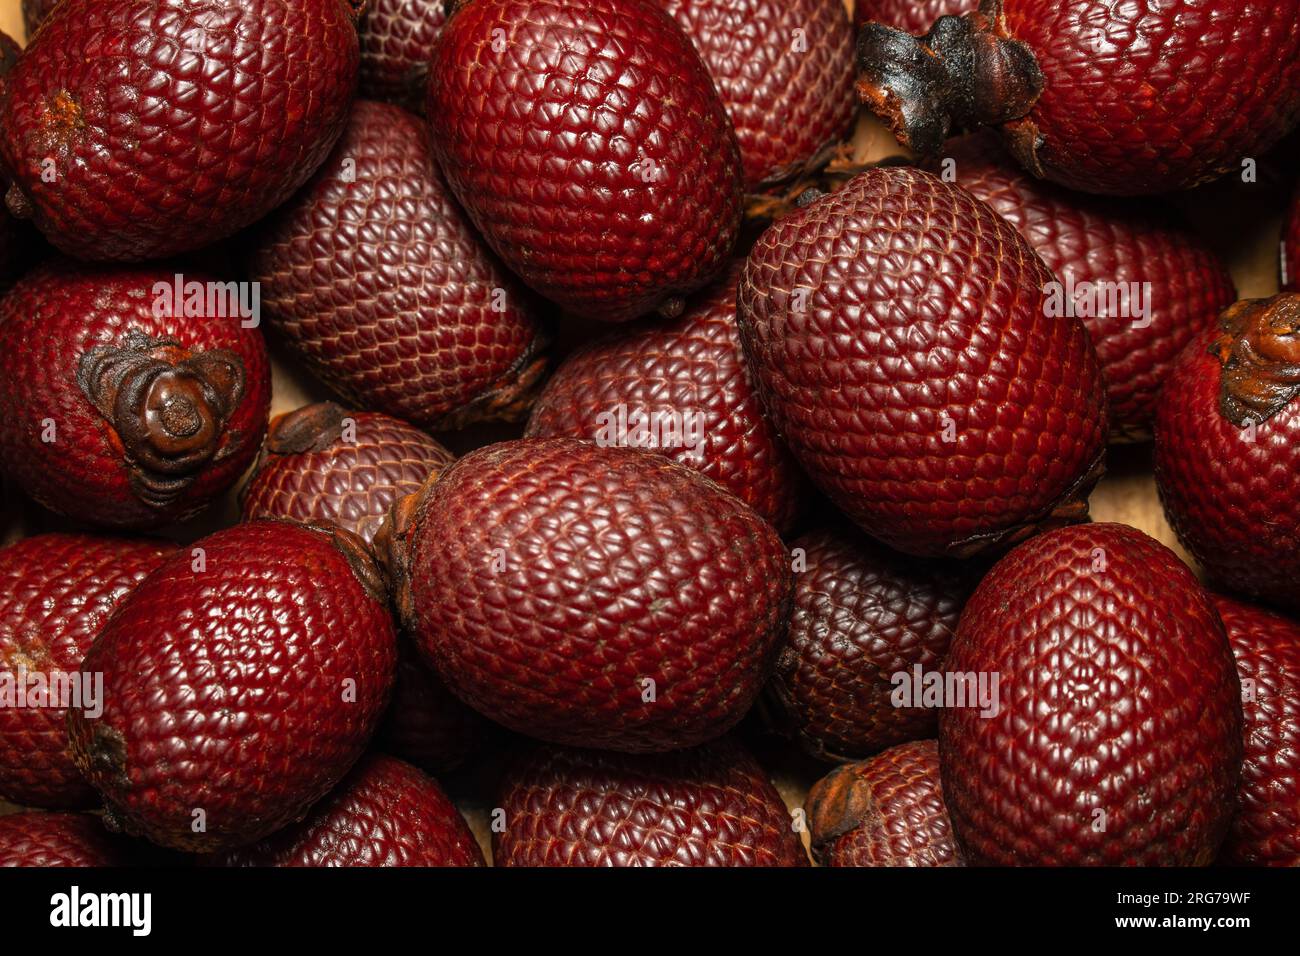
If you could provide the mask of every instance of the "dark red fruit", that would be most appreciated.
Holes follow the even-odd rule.
[[[434,46],[446,17],[444,0],[370,0],[358,23],[360,42],[360,92],[363,96],[395,103],[416,112],[422,112],[427,91],[428,67]]]
[[[278,417],[272,423],[257,467],[241,495],[243,519],[284,518],[305,522],[323,521],[357,534],[369,544],[392,505],[401,498],[418,490],[426,479],[449,465],[455,456],[425,433],[403,422],[381,414],[347,411],[328,401],[308,406]]]
[[[99,720],[73,707],[68,725],[76,764],[106,800],[111,824],[178,850],[219,851],[258,840],[294,821],[338,782],[362,753],[388,702],[395,664],[395,635],[377,572],[362,541],[342,530],[326,531],[280,521],[258,521],[216,533],[168,561],[121,605],[87,656],[83,668],[104,673],[105,707]]]
[[[437,673],[425,664],[410,638],[403,634],[398,640],[398,663],[392,703],[376,738],[381,748],[436,775],[456,769],[479,750],[492,733],[491,724],[451,693]]]
[[[1136,529],[1114,523],[1058,529],[1021,545],[992,568],[967,603],[944,670],[999,685],[994,704],[948,701],[938,720],[943,791],[965,860],[983,865],[1206,865],[1213,860],[1232,817],[1242,754],[1240,686],[1224,630],[1207,593],[1172,552]]]
[[[961,865],[941,787],[937,744],[931,739],[898,745],[864,762],[841,765],[811,787],[806,803],[813,857],[820,865],[834,867],[874,867],[881,866],[948,867]]]
[[[1300,291],[1300,192],[1297,193],[1290,206],[1283,230],[1281,257],[1282,270],[1281,283],[1284,290],[1293,292]]]
[[[872,169],[778,222],[763,234],[749,256],[738,296],[742,339],[763,401],[779,433],[813,481],[860,527],[898,550],[921,555],[964,556],[1032,534],[1039,527],[1086,516],[1086,495],[1099,475],[1107,430],[1102,375],[1085,330],[1076,318],[1049,316],[1045,288],[1053,276],[1011,225],[963,190],[921,171],[896,167]]]
[[[365,757],[325,800],[315,806],[305,819],[256,844],[233,851],[219,861],[226,866],[293,867],[457,867],[485,865],[482,853],[470,829],[449,797],[435,781],[403,761],[381,755]]]
[[[340,0],[61,0],[35,35],[0,93],[0,155],[15,181],[6,201],[14,213],[31,217],[54,246],[80,258],[130,260],[167,256],[210,244],[259,219],[298,189],[328,154],[343,127],[357,78],[358,44],[347,2]]]
[[[33,807],[73,808],[97,805],[95,793],[78,772],[70,754],[61,686],[82,669],[83,658],[111,613],[175,548],[168,543],[73,534],[48,534],[27,538],[0,550],[0,674],[24,689],[25,706],[0,704],[0,798]],[[78,694],[96,694],[93,684],[79,686]]]
[[[1218,326],[1189,347],[1167,381],[1157,409],[1155,463],[1157,480],[1167,516],[1180,540],[1214,580],[1237,592],[1292,608],[1300,606],[1300,295],[1284,295],[1265,300],[1243,300],[1225,311]]]
[[[205,507],[238,479],[255,457],[266,426],[270,396],[269,365],[262,336],[237,315],[188,314],[173,292],[178,280],[171,269],[88,266],[65,261],[44,266],[24,279],[0,301],[0,467],[35,500],[76,520],[106,527],[144,528],[187,518]],[[208,277],[185,275],[182,283],[205,283]]]
[[[746,502],[782,531],[787,530],[799,512],[806,489],[800,470],[765,418],[747,371],[736,322],[736,285],[742,263],[737,263],[722,281],[693,301],[680,319],[643,324],[611,334],[571,355],[553,374],[533,410],[526,434],[537,437],[567,436],[591,439],[603,444],[622,444],[654,448],[677,462],[695,468]]]
[[[476,420],[522,417],[545,362],[537,357],[545,342],[523,289],[488,253],[448,193],[431,153],[427,130],[418,118],[391,105],[358,101],[341,143],[307,188],[270,221],[252,253],[251,276],[260,282],[264,305],[271,322],[315,374],[352,404],[430,428],[455,428]]]
[[[1300,738],[1300,624],[1281,616],[1220,596],[1213,598],[1232,645],[1242,686],[1244,759],[1238,795],[1238,808],[1218,862],[1240,865],[1300,866],[1300,752],[1295,744]]]
[[[742,185],[740,156],[734,132],[704,63],[675,22],[652,0],[466,0],[445,25],[430,68],[428,114],[434,130],[433,145],[453,191],[492,247],[527,284],[567,309],[588,318],[619,322],[658,310],[674,315],[684,297],[721,272],[736,240],[741,215]]]
[[[984,0],[978,13],[939,19],[925,37],[917,38],[878,24],[867,24],[858,40],[859,94],[906,145],[926,155],[937,152],[950,131],[982,125],[999,126],[1017,159],[1033,174],[1087,192],[1133,195],[1187,188],[1241,167],[1243,160],[1260,158],[1300,120],[1300,0],[1136,0],[1126,3],[1085,0]]]
[[[26,34],[29,39],[33,36],[37,28],[44,20],[60,0],[22,0],[21,4]]]
[[[859,759],[894,745],[935,735],[937,728],[937,710],[896,704],[900,673],[910,677],[917,666],[925,672],[941,669],[971,583],[968,574],[944,563],[922,561],[896,554],[854,533],[817,531],[792,542],[796,573],[793,609],[787,639],[778,657],[769,692],[775,703],[779,728],[792,733],[804,749],[817,758],[837,761]]]
[[[560,438],[510,441],[470,452],[395,511],[389,543],[399,609],[422,651],[458,698],[512,730],[556,743],[634,752],[679,749],[720,736],[742,719],[767,677],[788,613],[791,575],[784,547],[773,528],[748,507],[695,472],[649,452]]]
[[[807,866],[807,858],[786,807],[764,771],[746,751],[727,739],[701,747],[664,754],[636,756],[541,747],[521,760],[509,771],[502,787],[503,831],[493,833],[493,857],[496,866],[594,867],[599,866]]]
[[[854,0],[854,27],[860,29],[868,23],[874,21],[884,25],[918,35],[925,34],[940,16],[964,14],[976,10],[981,0]]]
[[[0,817],[0,867],[95,867],[126,866],[139,861],[138,848],[132,846],[130,841],[108,832],[99,818],[90,814],[23,812]]]
[[[952,159],[956,181],[1013,224],[1057,278],[1063,299],[1069,300],[1088,329],[1106,380],[1113,440],[1149,440],[1158,391],[1184,347],[1197,336],[1237,297],[1232,279],[1218,255],[1161,207],[1138,200],[1123,201],[1081,195],[1029,176],[1017,167],[990,132],[949,142],[943,149],[944,163]]]

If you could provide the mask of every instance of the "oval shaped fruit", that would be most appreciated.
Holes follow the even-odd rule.
[[[1081,191],[1125,195],[1165,192],[1205,182],[1260,157],[1300,119],[1300,0],[1136,0],[1124,3],[1089,0],[985,0],[978,12],[937,21],[921,39],[874,23],[865,26],[858,43],[859,97],[892,128],[901,143],[927,155],[938,151],[951,129],[998,125],[1017,159],[1033,174]]]
[[[162,257],[206,246],[256,221],[296,191],[327,155],[343,128],[358,74],[358,42],[347,3],[333,0],[62,0],[49,14],[6,81],[0,99],[0,155],[15,181],[6,199],[10,209],[31,218],[56,248],[83,259],[133,260]]]
[[[266,520],[238,525],[203,539],[162,566],[120,606],[85,659],[84,668],[104,674],[104,708],[98,716],[83,708],[70,708],[69,728],[76,765],[105,798],[110,824],[175,849],[211,852],[256,841],[296,820],[337,783],[360,756],[389,700],[395,664],[395,634],[378,575],[363,542],[346,532]]]
[[[856,29],[860,29],[870,22],[874,21],[900,30],[919,35],[925,34],[939,17],[945,15],[958,15],[974,11],[979,7],[980,0],[854,0],[854,23]]]
[[[432,51],[446,18],[444,0],[370,0],[358,23],[360,43],[360,95],[391,102],[416,112],[422,112],[427,91],[428,65],[432,57]]]
[[[738,500],[695,472],[652,453],[559,438],[516,440],[472,451],[396,509],[388,534],[398,607],[423,654],[455,694],[475,709],[512,730],[555,743],[633,752],[670,750],[720,737],[744,716],[768,675],[789,607],[791,574],[783,544],[769,524]]]
[[[898,550],[915,554],[964,556],[1032,534],[1038,527],[1086,516],[1086,495],[1100,473],[1107,429],[1102,375],[1086,332],[1076,318],[1052,315],[1045,289],[1053,277],[1014,228],[965,191],[924,172],[898,167],[871,169],[771,226],[752,249],[740,284],[738,313],[744,346],[761,395],[777,431],[813,481],[861,528]]]
[[[1013,224],[1057,278],[1052,292],[1087,327],[1106,381],[1112,440],[1149,440],[1159,389],[1184,348],[1237,298],[1233,281],[1220,257],[1164,208],[1138,200],[1121,201],[1079,194],[1029,176],[1014,163],[990,132],[951,141],[943,149],[944,161],[953,160],[954,180]]]
[[[573,313],[593,320],[622,321],[659,310],[671,315],[680,310],[683,298],[722,271],[738,235],[743,197],[740,155],[733,129],[707,70],[688,38],[655,0],[469,0],[458,7],[444,27],[431,64],[427,112],[433,127],[433,146],[452,190],[493,249],[529,286]]]
[[[0,817],[0,867],[110,867],[125,866],[140,862],[138,849],[128,840],[108,832],[96,816],[83,813],[60,813],[20,812]]]
[[[963,569],[940,562],[926,562],[896,554],[856,534],[822,530],[805,535],[792,542],[796,573],[791,623],[768,688],[778,719],[778,728],[792,733],[803,749],[818,759],[837,761],[859,759],[897,744],[935,735],[938,713],[909,694],[905,702],[900,692],[917,675],[941,669],[971,583]]]
[[[251,277],[259,282],[266,315],[297,355],[327,385],[357,407],[382,412],[430,429],[456,428],[477,420],[522,417],[545,362],[537,356],[546,343],[525,292],[485,249],[450,196],[431,153],[428,135],[421,120],[391,105],[362,101],[356,103],[343,140],[308,186],[263,227],[250,257]]]
[[[1281,283],[1283,290],[1293,292],[1300,291],[1300,191],[1291,202],[1283,229],[1281,256],[1282,271]]]
[[[493,728],[486,719],[468,707],[449,691],[440,677],[425,663],[408,635],[400,634],[398,644],[398,663],[391,706],[376,735],[377,746],[435,775],[445,773],[460,767],[491,738]]]
[[[6,679],[14,696],[21,692],[21,707],[13,700],[0,705],[0,797],[29,807],[72,808],[96,806],[96,794],[75,767],[69,748],[65,714],[68,701],[79,700],[101,707],[104,702],[91,674],[83,673],[82,660],[113,610],[176,549],[171,543],[60,533],[32,536],[0,549],[0,679]]]
[[[540,748],[521,759],[506,773],[499,805],[504,812],[504,828],[493,835],[494,865],[503,867],[688,866],[807,866],[807,857],[781,797],[754,758],[735,743],[724,739],[701,747],[662,754],[633,756],[592,751]]]
[[[1242,755],[1240,686],[1225,633],[1208,595],[1173,553],[1138,530],[1117,524],[1095,524],[1055,530],[1021,545],[992,568],[967,604],[945,666],[945,685],[967,690],[965,705],[955,695],[939,716],[939,748],[943,789],[964,859],[978,865],[1206,865],[1213,860],[1231,819]],[[969,695],[976,682],[986,689],[976,704]]]
[[[720,282],[691,302],[681,318],[624,328],[579,349],[561,364],[545,386],[533,410],[526,433],[530,437],[566,436],[590,439],[600,444],[651,448],[684,465],[695,468],[743,500],[782,531],[789,529],[801,508],[806,490],[800,471],[766,419],[747,370],[736,323],[736,286],[740,270],[739,261]]]
[[[46,264],[20,281],[0,302],[0,468],[38,502],[77,521],[111,528],[147,528],[191,517],[234,484],[255,457],[265,429],[270,400],[270,367],[261,334],[239,315],[241,297],[232,285],[156,267],[103,267],[63,261]]]
[[[1157,408],[1155,462],[1157,481],[1165,511],[1180,541],[1214,580],[1235,591],[1290,608],[1300,608],[1300,408],[1300,295],[1281,295],[1267,300],[1243,300],[1224,311],[1218,326],[1188,348],[1167,381]]]
[[[937,745],[932,739],[901,744],[860,763],[843,764],[813,785],[806,802],[814,860],[823,866],[840,867],[910,866],[915,867],[962,866],[942,792]]]
[[[295,867],[457,867],[485,865],[478,843],[454,804],[436,782],[408,764],[381,754],[364,757],[345,779],[302,820],[254,845],[232,851],[219,860],[224,866]]]

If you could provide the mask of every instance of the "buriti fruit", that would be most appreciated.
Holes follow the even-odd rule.
[[[703,746],[664,754],[633,756],[592,751],[539,748],[519,760],[507,772],[499,804],[503,812],[503,827],[493,837],[494,864],[502,867],[687,866],[806,866],[808,861],[787,809],[764,771],[746,751],[727,739]]]
[[[680,319],[645,323],[618,331],[585,346],[564,361],[546,385],[533,410],[526,434],[533,437],[572,436],[601,442],[651,448],[706,475],[750,505],[782,532],[795,520],[808,490],[798,467],[766,419],[747,370],[736,323],[736,285],[741,267],[739,261],[710,289],[690,302]]]
[[[1167,515],[1180,540],[1215,581],[1243,594],[1295,609],[1300,607],[1300,425],[1300,295],[1290,294],[1262,300],[1243,300],[1225,311],[1217,327],[1189,346],[1165,385],[1157,410],[1155,464],[1157,482]]]
[[[360,94],[366,97],[391,102],[416,112],[423,112],[427,91],[428,64],[432,57],[432,50],[446,18],[444,0],[370,0],[357,24],[360,41]]]
[[[945,15],[960,15],[978,9],[980,0],[854,0],[854,27],[860,29],[870,22],[878,22],[886,26],[920,35],[926,33],[939,17]]]
[[[5,200],[13,213],[31,217],[55,247],[81,258],[127,260],[160,257],[198,248],[235,233],[287,199],[325,158],[343,127],[357,78],[358,42],[347,2],[336,0],[61,0],[46,18],[0,91],[0,157],[14,181]]]
[[[0,468],[39,503],[79,521],[107,527],[144,528],[184,519],[203,509],[237,480],[255,457],[266,426],[270,397],[270,370],[262,336],[241,313],[228,284],[156,267],[104,267],[61,261],[45,265],[20,281],[0,302]]]
[[[70,708],[69,729],[76,764],[105,799],[110,824],[168,847],[204,852],[224,850],[260,839],[296,820],[339,781],[361,754],[387,705],[395,666],[395,634],[378,573],[363,542],[350,533],[269,520],[241,524],[203,539],[162,566],[119,607],[85,659],[83,669],[104,674],[103,714]]]
[[[316,375],[355,406],[392,415],[425,428],[455,428],[478,420],[522,417],[545,364],[537,355],[546,342],[525,292],[485,249],[448,192],[433,156],[423,121],[393,105],[358,101],[341,143],[307,187],[263,226],[251,255],[251,277],[258,281],[269,322]]]
[[[36,535],[0,549],[0,797],[30,807],[71,808],[96,806],[96,794],[78,771],[69,752],[65,715],[69,701],[104,704],[93,674],[83,672],[82,660],[112,611],[175,550],[170,543],[79,534]]]
[[[950,131],[981,125],[999,126],[1017,159],[1032,173],[1081,191],[1127,195],[1163,192],[1197,185],[1259,158],[1300,119],[1300,0],[1182,0],[1097,3],[1093,0],[985,0],[977,13],[940,18],[922,39],[875,23],[865,26],[858,41],[859,96],[891,128],[902,144],[925,154],[937,153]]]
[[[439,785],[417,769],[392,757],[374,755],[365,757],[327,798],[314,807],[305,819],[253,845],[227,853],[219,862],[226,866],[331,867],[455,867],[484,866],[483,854],[464,819]]]
[[[424,662],[409,635],[401,634],[398,640],[398,663],[392,701],[387,714],[376,735],[376,746],[433,774],[442,774],[460,767],[492,738],[494,729],[486,719],[468,707],[449,691],[439,676]]]
[[[398,608],[424,655],[460,699],[512,730],[555,743],[634,752],[677,749],[718,737],[742,719],[766,679],[788,614],[791,579],[788,555],[774,529],[750,508],[697,473],[651,452],[559,438],[517,440],[474,450],[398,506],[384,532]]]
[[[960,866],[961,862],[941,788],[937,745],[932,739],[901,744],[860,763],[843,764],[812,786],[806,804],[813,857],[820,865],[836,867],[911,866],[915,867]]]
[[[739,231],[742,200],[741,160],[735,134],[706,67],[684,33],[655,0],[461,0],[444,27],[430,70],[428,115],[433,126],[433,146],[452,189],[490,245],[527,284],[570,311],[589,318],[620,322],[659,310],[671,315],[681,310],[683,298],[723,270]]]
[[[1241,689],[1225,632],[1208,594],[1172,552],[1138,530],[1118,524],[1092,524],[1056,530],[1020,545],[990,570],[966,606],[944,668],[954,693],[939,717],[939,751],[944,795],[965,860],[981,865],[1206,865],[1214,860],[1233,813],[1242,755]],[[997,681],[995,714],[970,704],[970,684]]]
[[[83,813],[58,813],[20,812],[0,817],[0,867],[108,867],[125,866],[140,862],[149,855],[126,838],[108,832],[98,817]]]
[[[780,435],[813,481],[860,527],[898,550],[920,555],[966,556],[1022,538],[1042,527],[1086,516],[1086,496],[1100,474],[1107,432],[1103,380],[1085,329],[1076,318],[1047,315],[1045,298],[1052,275],[1012,226],[964,190],[921,171],[896,167],[872,169],[779,221],[762,235],[751,251],[738,293],[741,336],[761,397]]]

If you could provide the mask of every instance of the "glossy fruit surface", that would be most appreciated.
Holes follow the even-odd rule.
[[[360,95],[395,103],[416,112],[422,111],[427,90],[428,64],[432,57],[432,50],[446,18],[444,0],[370,0],[358,23],[360,42]]]
[[[736,321],[736,285],[741,267],[738,262],[723,279],[691,301],[679,319],[638,324],[586,345],[564,361],[549,380],[533,410],[526,433],[532,437],[571,436],[600,442],[653,448],[680,463],[696,469],[742,499],[783,532],[792,524],[807,492],[800,470],[766,419],[747,370]]]
[[[962,865],[942,791],[937,746],[932,739],[901,744],[862,762],[842,765],[813,785],[806,802],[814,859],[823,866],[846,867],[903,866],[925,867]]]
[[[483,856],[465,820],[439,785],[416,768],[392,757],[374,755],[365,757],[328,797],[314,807],[305,819],[252,846],[233,851],[220,860],[226,866],[329,867],[407,867],[484,866]]]
[[[103,867],[128,865],[136,861],[137,855],[130,842],[107,831],[100,819],[90,814],[22,812],[0,817],[0,867]]]
[[[0,674],[24,689],[26,706],[0,706],[0,797],[25,806],[53,808],[91,807],[97,804],[96,794],[74,766],[69,747],[63,695],[58,690],[70,675],[81,673],[84,656],[114,609],[175,549],[170,543],[59,533],[32,536],[0,549]],[[97,695],[92,676],[90,682],[67,685],[85,699]]]
[[[112,824],[174,849],[217,851],[260,839],[294,821],[338,782],[360,755],[387,705],[395,664],[395,635],[378,576],[362,541],[342,531],[331,532],[280,521],[258,521],[217,532],[167,562],[119,608],[87,656],[84,668],[104,673],[105,707],[97,720],[83,709],[71,709],[69,727],[76,764],[104,797]]]
[[[1044,289],[1053,277],[1014,228],[965,191],[917,169],[875,168],[781,220],[764,233],[750,254],[738,293],[742,340],[769,417],[805,471],[836,505],[865,530],[898,550],[921,555],[966,555],[1030,534],[1038,525],[1086,515],[1083,499],[1098,473],[1107,431],[1102,376],[1085,330],[1077,319],[1049,315]]]
[[[768,675],[788,612],[791,578],[786,550],[770,525],[737,499],[691,470],[648,452],[561,438],[517,440],[477,449],[455,463],[396,513],[390,536],[398,606],[421,651],[457,696],[485,715],[517,732],[556,743],[626,751],[659,751],[689,746],[722,735],[743,717]]]
[[[503,866],[589,867],[613,866],[806,866],[807,857],[783,801],[754,758],[732,741],[719,740],[705,746],[662,754],[636,756],[540,747],[510,769],[503,784],[500,805],[505,815],[503,832],[493,834],[494,865]]]
[[[347,3],[337,0],[66,0],[52,11],[9,76],[0,97],[0,154],[17,187],[6,197],[11,210],[29,214],[54,246],[79,258],[125,260],[161,257],[201,247],[239,231],[288,198],[325,158],[342,129],[357,78],[358,44]]]
[[[355,407],[382,412],[423,427],[452,428],[480,419],[519,417],[526,408],[525,394],[543,369],[537,354],[544,342],[524,291],[485,249],[448,192],[434,160],[423,121],[394,106],[360,100],[356,105],[341,143],[307,187],[266,225],[251,256],[251,274],[261,285],[264,307],[274,328],[317,376]]]
[[[856,0],[854,7],[854,26],[859,29],[868,22],[876,21],[895,28],[919,35],[926,33],[940,16],[965,14],[978,8],[980,0]]]
[[[1240,687],[1225,633],[1207,593],[1173,553],[1138,530],[1117,524],[1093,524],[1056,530],[1018,546],[988,573],[966,606],[944,670],[999,688],[977,703],[946,707],[939,715],[939,749],[944,793],[964,858],[977,865],[1206,865],[1214,859],[1231,818],[1242,755]]]
[[[231,486],[253,461],[264,433],[270,398],[270,367],[261,333],[209,292],[202,309],[193,314],[180,306],[190,282],[212,290],[208,276],[182,275],[182,297],[175,296],[176,277],[172,269],[145,267],[104,267],[62,261],[44,265],[23,279],[0,302],[0,468],[32,497],[52,510],[91,525],[143,529],[192,516]]]
[[[491,737],[493,729],[488,721],[453,695],[439,676],[423,660],[408,635],[401,634],[398,643],[398,662],[392,702],[384,721],[377,732],[376,743],[379,748],[436,775],[458,768],[479,751]]]
[[[683,298],[719,273],[730,255],[740,225],[742,188],[740,155],[734,132],[705,66],[687,38],[655,0],[471,0],[461,6],[444,27],[430,70],[428,112],[433,128],[433,146],[454,193],[504,263],[541,294],[583,317],[620,322],[661,309],[674,313]]]

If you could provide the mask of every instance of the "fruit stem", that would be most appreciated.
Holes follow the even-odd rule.
[[[1278,413],[1300,394],[1300,294],[1280,294],[1267,299],[1242,300],[1225,309],[1220,318],[1221,333],[1209,350],[1222,364],[1219,407],[1223,418],[1240,427],[1262,423]]]

